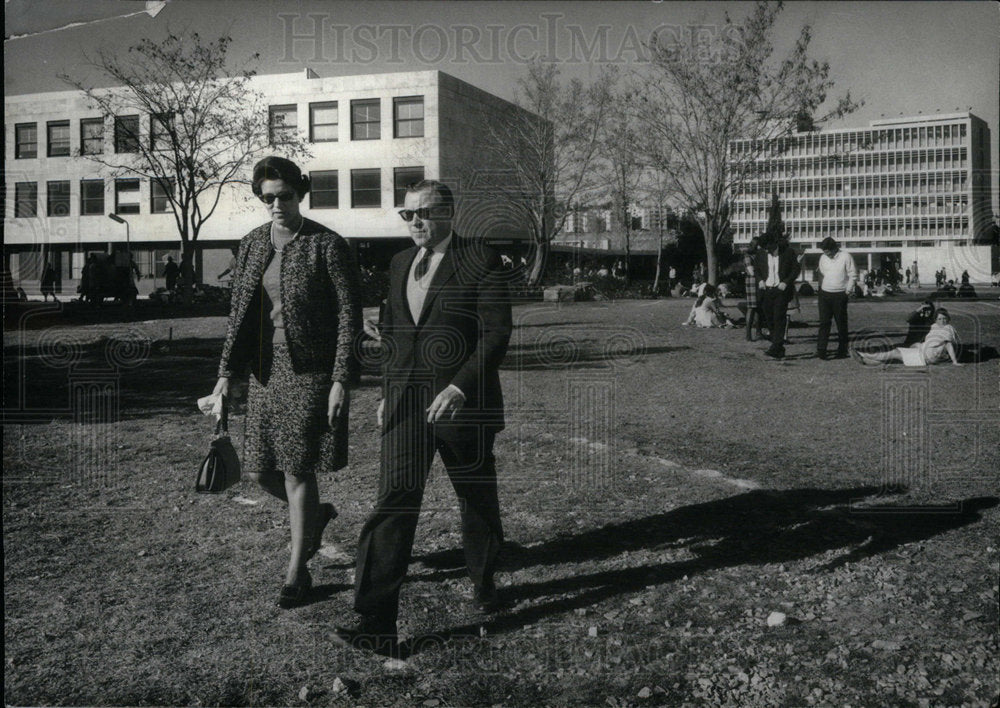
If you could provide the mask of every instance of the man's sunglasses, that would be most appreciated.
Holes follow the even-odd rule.
[[[404,221],[409,222],[413,220],[414,216],[418,217],[421,221],[432,220],[446,220],[451,218],[453,214],[451,205],[439,205],[438,206],[417,208],[416,210],[406,209],[399,210],[399,214]]]
[[[287,191],[285,192],[281,192],[277,194],[263,194],[259,195],[259,199],[266,204],[269,205],[273,204],[276,199],[283,202],[289,202],[298,197],[295,191]]]

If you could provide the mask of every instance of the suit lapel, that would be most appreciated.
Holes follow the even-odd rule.
[[[400,260],[401,264],[396,274],[397,281],[395,285],[397,296],[397,301],[401,303],[407,322],[414,324],[407,295],[407,288],[409,275],[413,265],[413,261],[421,249],[416,247],[412,247],[408,256]]]
[[[433,277],[424,300],[419,320],[417,324],[421,327],[426,321],[433,302],[444,286],[455,273],[455,257],[456,251],[459,247],[457,237],[454,235]]]

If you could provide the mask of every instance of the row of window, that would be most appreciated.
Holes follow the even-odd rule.
[[[113,122],[114,136],[113,150],[117,153],[138,153],[140,146],[140,117],[136,115],[114,116]],[[80,140],[80,154],[85,155],[103,154],[105,150],[105,120],[101,118],[87,118],[79,120]],[[70,120],[58,120],[46,122],[46,157],[71,156]],[[17,123],[15,127],[15,159],[34,158],[38,156],[38,131],[36,123]],[[150,120],[150,147],[155,150],[167,149],[169,145],[168,131],[173,122],[173,115],[157,114]]]
[[[874,196],[961,192],[965,191],[967,186],[967,172],[954,172],[950,174],[911,174],[851,179],[826,179],[811,181],[771,182],[766,180],[754,181],[746,184],[738,196],[737,200],[770,199],[772,192],[776,191],[780,198],[805,198],[841,196]]]
[[[393,138],[424,137],[424,96],[411,96],[393,98]],[[350,100],[350,140],[377,140],[381,138],[381,98]],[[310,142],[336,142],[339,138],[339,101],[314,102],[308,105],[308,138]],[[271,144],[278,144],[297,134],[299,125],[297,104],[269,106],[269,127]]]
[[[762,152],[781,155],[835,155],[858,150],[889,150],[956,145],[964,143],[967,133],[966,123],[916,127],[890,128],[879,128],[857,132],[824,134],[818,133],[767,141],[766,149],[761,149],[765,142],[745,140],[732,142],[730,149],[735,154],[758,154]]]
[[[866,201],[856,200],[832,200],[790,204],[782,209],[783,215],[789,218],[833,218],[867,216],[890,216],[916,214],[960,214],[968,211],[968,197],[915,198],[885,198]],[[734,220],[766,220],[768,211],[764,203],[753,206],[741,203],[734,210]]]
[[[350,191],[352,208],[378,208],[382,206],[382,183],[381,168],[350,170]],[[339,170],[327,170],[309,172],[311,184],[309,199],[309,208],[339,208]],[[424,167],[401,167],[393,169],[393,205],[397,207],[403,206],[407,187],[424,179]]]
[[[350,170],[351,207],[355,208],[382,207],[381,168]],[[310,208],[339,208],[339,172],[335,170],[311,172]],[[140,180],[136,178],[114,179],[114,213],[127,214],[140,214]],[[105,185],[103,179],[80,179],[80,215],[105,215]],[[71,212],[70,180],[56,180],[46,182],[46,215],[52,217],[70,216]],[[38,186],[36,182],[17,182],[15,186],[15,217],[38,217]],[[424,167],[403,167],[393,169],[393,204],[398,207],[403,205],[407,187],[424,179]],[[171,211],[169,196],[175,186],[170,178],[151,180],[150,199],[150,214],[167,213]]]
[[[856,155],[844,157],[803,158],[791,160],[770,160],[753,166],[753,173],[773,178],[787,178],[834,175],[897,173],[913,171],[940,171],[968,168],[967,148],[953,148],[915,152]]]
[[[140,214],[140,179],[114,179],[114,212],[120,214]],[[103,179],[80,180],[80,215],[105,215],[105,185]],[[46,215],[52,217],[71,216],[70,180],[57,180],[46,182]],[[15,186],[15,217],[34,217],[38,215],[38,186],[36,182],[17,182]],[[169,195],[173,192],[173,180],[169,178],[151,180],[150,213],[167,213],[171,211]]]
[[[928,237],[960,236],[968,234],[969,224],[967,217],[940,217],[919,219],[859,219],[850,221],[812,222],[786,222],[786,232],[792,238],[798,238],[834,236],[842,239],[846,236],[862,236],[867,235],[905,238],[910,237]],[[736,239],[741,240],[761,233],[766,228],[766,219],[755,222],[740,223],[735,225]]]
[[[393,137],[400,138],[424,136],[424,96],[393,98]],[[376,140],[381,138],[381,99],[351,100],[351,140]],[[339,105],[337,101],[309,103],[309,141],[314,142],[334,142],[338,140],[339,120]],[[279,144],[298,131],[297,105],[291,104],[269,106],[269,136],[272,144]],[[113,117],[114,142],[113,147],[115,153],[134,153],[140,150],[140,115],[126,115]],[[85,155],[103,154],[105,150],[105,118],[83,118],[79,122],[80,154]],[[46,157],[62,157],[71,155],[71,125],[69,120],[56,120],[46,122]],[[30,159],[38,157],[39,138],[37,122],[24,122],[15,124],[15,159]],[[169,134],[173,127],[174,115],[156,113],[150,119],[150,149],[155,150],[168,149],[170,144]]]

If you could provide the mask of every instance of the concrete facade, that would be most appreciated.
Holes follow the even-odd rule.
[[[308,69],[303,73],[256,76],[251,87],[262,94],[270,108],[294,117],[295,129],[308,143],[313,156],[298,161],[304,172],[324,174],[328,185],[337,185],[337,205],[320,205],[315,191],[303,200],[302,213],[336,231],[364,249],[375,244],[401,243],[408,236],[405,224],[397,214],[393,175],[443,179],[455,188],[459,204],[459,225],[475,208],[476,195],[467,190],[469,170],[498,170],[476,146],[486,129],[483,121],[521,108],[439,71],[422,71],[321,78]],[[27,284],[37,278],[42,257],[51,256],[64,283],[77,279],[87,251],[105,251],[126,241],[126,228],[106,216],[116,210],[116,184],[110,170],[79,154],[83,132],[82,120],[100,118],[80,92],[67,91],[5,97],[5,151],[7,195],[4,216],[4,260],[15,280]],[[196,272],[209,284],[226,267],[230,250],[241,236],[268,218],[263,207],[243,184],[226,187],[216,212],[200,231]],[[172,213],[153,213],[151,181],[140,179],[138,193],[122,193],[119,197],[138,205],[138,213],[125,214],[133,254],[144,275],[162,279],[162,267],[168,253],[178,259],[180,245]],[[352,172],[365,169],[370,180],[378,169],[379,204],[363,206],[352,203]],[[352,104],[359,101],[378,106],[377,139],[365,139],[375,127],[371,123],[352,136]],[[87,215],[81,193],[89,180],[103,180],[103,207],[90,200]],[[104,151],[113,153],[113,121],[104,119]],[[35,185],[35,214],[28,217],[31,190],[24,185]],[[30,155],[30,125],[36,128],[34,156]],[[503,235],[524,236],[524,232],[513,225]],[[55,189],[57,210],[49,210],[50,192]],[[69,201],[58,195],[68,181]],[[143,132],[148,132],[148,117],[141,117]],[[69,154],[63,148],[68,124]],[[404,119],[396,123],[396,106]],[[248,179],[252,163],[244,168]]]
[[[730,143],[731,160],[754,159],[757,174],[746,182],[733,199],[732,222],[735,244],[742,245],[765,229],[772,191],[777,192],[789,238],[803,252],[806,277],[810,277],[820,254],[818,243],[827,236],[835,237],[855,258],[860,268],[876,268],[893,261],[902,271],[917,262],[922,284],[933,283],[933,273],[943,267],[951,279],[967,270],[974,282],[988,282],[997,265],[997,247],[988,242],[993,221],[991,198],[990,131],[985,122],[969,112],[873,121],[868,128],[799,133],[763,145],[742,140]]]

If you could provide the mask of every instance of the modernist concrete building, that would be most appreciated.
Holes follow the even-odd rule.
[[[765,144],[743,140],[730,143],[730,160],[739,161],[752,157],[758,170],[734,197],[732,216],[735,244],[742,245],[764,230],[772,191],[777,192],[790,240],[804,251],[804,277],[811,278],[819,258],[818,242],[831,235],[853,254],[860,268],[873,269],[892,261],[904,270],[917,263],[922,284],[933,283],[933,273],[944,267],[950,279],[967,270],[974,281],[987,282],[996,269],[997,248],[989,243],[993,219],[991,199],[990,131],[984,121],[970,113],[953,113],[873,121],[868,128],[799,133]]]
[[[422,178],[442,179],[454,187],[461,207],[457,230],[479,237],[515,238],[520,234],[502,219],[487,219],[478,205],[490,196],[477,191],[477,174],[502,171],[503,165],[491,165],[477,145],[486,132],[485,121],[522,109],[439,70],[321,78],[308,69],[303,73],[256,76],[251,85],[267,99],[272,129],[296,131],[307,140],[313,157],[298,161],[312,178],[313,188],[302,204],[304,213],[356,243],[363,254],[398,248],[407,237],[406,224],[396,215],[406,185]],[[67,91],[5,97],[5,159],[4,264],[29,294],[37,290],[41,260],[50,257],[66,290],[75,286],[88,251],[106,251],[130,238],[132,253],[143,275],[153,275],[162,286],[162,269],[167,254],[178,258],[180,245],[169,204],[151,180],[117,178],[85,155],[92,152],[128,149],[116,143],[114,120],[135,120],[148,129],[148,116],[99,116],[79,91]],[[243,184],[226,190],[217,211],[201,230],[195,271],[207,283],[214,283],[241,236],[268,218],[261,205]],[[108,219],[110,212],[124,217],[129,227]],[[151,289],[153,282],[142,281],[140,291]]]

